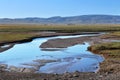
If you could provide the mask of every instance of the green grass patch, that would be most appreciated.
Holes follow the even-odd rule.
[[[97,44],[90,47],[89,46],[89,50],[94,51],[92,52],[96,52],[100,54],[107,54],[108,56],[112,56],[120,58],[120,42],[110,42],[112,43],[107,43]]]
[[[35,36],[35,34],[27,33],[23,32],[25,33],[11,33],[8,32],[4,33],[0,33],[0,42],[4,42],[15,41],[20,40],[27,39],[31,37]]]
[[[101,54],[104,53],[108,54],[112,56],[116,56],[116,55],[120,57],[120,50],[119,49],[117,50],[103,50],[102,49]]]
[[[115,31],[117,32],[112,32],[108,34],[102,35],[101,38],[119,38],[120,40],[120,31]]]
[[[92,50],[111,50],[120,49],[120,42],[110,42],[112,43],[107,43],[97,44],[93,46]]]

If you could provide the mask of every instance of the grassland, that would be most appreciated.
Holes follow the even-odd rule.
[[[20,33],[14,32],[15,33],[6,32],[4,33],[0,33],[0,42],[4,42],[15,41],[20,40],[27,39],[31,37],[35,36],[35,34],[28,33],[22,32],[24,33],[18,32]]]
[[[102,32],[105,31],[103,32],[108,31],[120,31],[120,25],[106,25],[108,24],[104,25],[32,25],[34,24],[28,25],[23,25],[21,24],[17,25],[13,24],[15,25],[0,25],[0,32],[28,32],[33,31],[31,32],[36,31],[34,32],[39,31],[49,31],[64,32],[77,32],[75,31],[84,32]]]
[[[12,41],[25,39],[31,37],[36,36],[36,34],[35,33],[43,31],[48,31],[63,32],[106,32],[111,31],[109,32],[114,31],[120,31],[120,25],[39,25],[31,24],[32,25],[23,24],[25,25],[21,24],[18,25],[14,24],[6,24],[8,25],[1,24],[0,27],[0,42],[8,41]]]

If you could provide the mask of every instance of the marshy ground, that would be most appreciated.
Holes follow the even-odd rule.
[[[91,45],[88,49],[94,53],[103,55],[105,57],[105,61],[100,65],[101,67],[98,73],[82,73],[78,72],[72,73],[56,74],[45,74],[39,73],[41,74],[33,73],[21,73],[2,71],[0,73],[0,80],[119,80],[120,78],[120,41],[119,43],[120,37],[120,25],[0,25],[0,44],[12,42],[12,43],[16,42],[20,42],[21,40],[25,40],[29,41],[29,38],[31,41],[31,38],[36,37],[45,37],[61,35],[67,35],[76,34],[76,31],[78,35],[81,32],[109,32],[109,34],[105,34],[100,36],[92,37],[86,37],[83,41],[86,39],[87,40],[93,40],[95,43]],[[76,45],[77,44],[76,41],[82,40],[80,39],[74,39],[70,41],[70,42],[74,41]],[[46,33],[47,30],[47,32],[51,31],[58,32],[56,33]],[[114,42],[111,40],[116,40],[119,42]],[[105,42],[100,40],[104,40],[102,39],[106,40]],[[42,30],[42,34],[41,32]],[[66,41],[65,39],[64,41]]]

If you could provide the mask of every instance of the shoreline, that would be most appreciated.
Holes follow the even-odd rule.
[[[9,71],[15,71],[15,72],[35,72],[39,70],[38,68],[39,68],[39,66],[41,66],[46,63],[52,62],[48,60],[47,62],[44,63],[42,63],[42,65],[38,63],[38,65],[37,64],[33,64],[31,63],[31,64],[26,64],[26,65],[31,65],[34,66],[33,68],[15,67],[15,66],[10,66],[6,68]],[[79,34],[90,34],[88,32],[87,33],[79,33]],[[70,34],[70,35],[78,35],[78,33],[77,34],[75,33],[74,34]],[[2,64],[2,65],[0,65],[0,66],[2,66],[7,64]],[[95,33],[91,33],[91,34],[95,34]],[[62,34],[58,34],[58,35],[62,35]],[[89,37],[87,37],[87,39],[89,39]],[[34,67],[38,67],[34,69]],[[67,34],[68,36],[69,34]],[[5,50],[4,48],[3,50]],[[76,38],[73,38],[76,39]],[[11,67],[9,68],[9,67]],[[26,70],[27,69],[27,71]],[[97,34],[98,34],[98,33]],[[66,35],[66,34],[65,34]],[[81,38],[81,37],[80,37]],[[86,38],[86,37],[85,37]],[[68,38],[69,39],[69,38]],[[76,40],[75,40],[76,41]],[[14,44],[15,44],[15,43]],[[69,43],[68,44],[69,44]],[[12,47],[11,48],[12,48]],[[6,50],[7,50],[7,49]],[[5,68],[5,67],[4,67]]]
[[[12,41],[0,42],[0,46],[2,46],[8,44],[12,44],[15,43],[13,44],[18,43],[21,44],[19,43],[31,42],[33,39],[40,38],[52,37],[59,36],[65,36],[72,35],[76,35],[89,34],[98,34],[102,32],[82,32],[68,33],[49,33],[41,32],[36,34],[39,34],[37,36],[29,37],[30,38],[20,40]]]

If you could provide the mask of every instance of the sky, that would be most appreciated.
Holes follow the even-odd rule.
[[[96,14],[115,15],[120,15],[120,0],[0,0],[0,18],[17,18],[34,17],[39,17],[46,18],[54,16],[63,16],[61,17],[70,16],[89,15]]]

